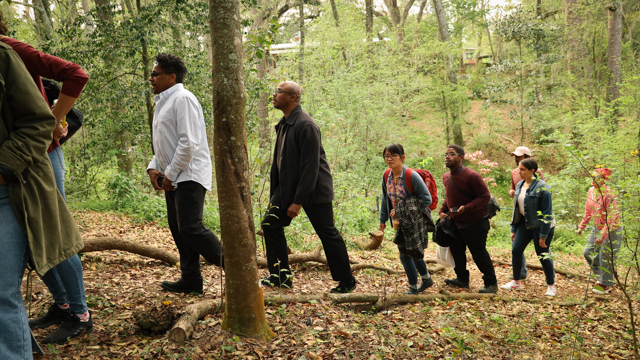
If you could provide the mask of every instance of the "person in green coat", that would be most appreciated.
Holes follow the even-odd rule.
[[[45,152],[52,140],[52,130],[55,124],[55,118],[17,54],[10,46],[0,42],[0,250],[0,275],[0,359],[32,359],[31,336],[20,287],[27,263],[41,276],[58,264],[80,251],[84,246],[76,224],[61,195],[56,188],[52,166]]]

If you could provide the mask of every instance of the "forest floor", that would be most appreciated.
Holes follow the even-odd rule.
[[[625,359],[633,356],[628,308],[621,291],[616,289],[604,297],[593,294],[586,278],[571,278],[557,275],[558,301],[586,301],[587,305],[562,306],[546,303],[544,274],[531,268],[523,290],[515,292],[499,291],[500,296],[492,299],[441,301],[393,306],[381,312],[356,312],[353,304],[335,305],[327,301],[266,306],[267,320],[277,336],[269,342],[262,342],[229,333],[221,328],[222,313],[210,315],[200,321],[192,339],[182,346],[168,340],[165,333],[154,335],[141,333],[134,319],[135,313],[165,307],[179,310],[189,304],[208,299],[220,299],[224,284],[224,273],[215,266],[204,266],[205,292],[203,296],[170,293],[160,290],[160,281],[178,279],[180,270],[157,261],[120,251],[85,253],[82,258],[87,299],[94,318],[94,332],[71,340],[67,344],[44,347],[47,355],[36,355],[35,359],[346,359]],[[118,237],[155,246],[177,254],[169,230],[153,223],[137,224],[124,216],[100,213],[75,212],[76,218],[85,238],[100,237]],[[278,292],[285,294],[325,294],[335,285],[325,265],[308,263],[296,266],[292,290],[265,289],[265,296]],[[358,283],[355,292],[382,295],[406,291],[407,285],[405,274],[388,275],[378,270],[363,270],[355,273]],[[376,251],[358,251],[351,240],[347,240],[351,259],[401,269],[394,243],[387,241]],[[436,294],[444,288],[451,293],[476,292],[482,285],[481,274],[470,260],[471,291],[444,286],[443,279],[455,277],[451,268],[433,274],[435,284],[424,294]],[[51,296],[40,279],[35,275],[30,296],[32,317],[44,313],[52,302]],[[556,254],[556,264],[565,264],[565,270],[588,274],[589,269],[584,260],[573,255]],[[511,267],[495,265],[499,284],[507,283]],[[490,248],[494,260],[510,261],[510,250]],[[527,260],[532,264],[538,263],[531,245],[527,250]],[[41,339],[56,328],[33,331],[37,339]],[[434,247],[431,243],[425,258],[434,258]],[[544,301],[538,304],[520,301],[528,297]],[[26,277],[22,289],[26,294]]]

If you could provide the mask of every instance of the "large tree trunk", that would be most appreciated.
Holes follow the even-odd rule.
[[[616,101],[620,96],[621,68],[622,33],[622,26],[623,10],[621,1],[615,1],[609,9],[609,19],[608,34],[609,38],[607,56],[607,63],[610,74],[609,81],[608,102],[613,103],[613,115],[612,124],[617,125],[617,106]]]
[[[111,7],[110,0],[95,0],[95,6],[96,4],[98,18],[104,23],[111,23],[113,19],[111,13]]]
[[[246,102],[243,73],[242,27],[240,21],[240,0],[210,0],[210,26],[212,42],[213,66],[212,72],[214,121],[214,147],[216,180],[220,214],[221,234],[224,241],[226,298],[225,311],[222,327],[245,336],[265,340],[269,340],[275,336],[269,327],[265,315],[263,293],[259,283],[256,255],[255,231],[252,210],[249,175],[245,120],[245,106]]]

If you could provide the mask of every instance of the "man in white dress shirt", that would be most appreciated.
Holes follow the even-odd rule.
[[[156,62],[149,79],[155,96],[156,105],[153,123],[153,145],[155,153],[147,169],[152,184],[155,190],[164,190],[166,199],[168,223],[180,255],[181,278],[175,282],[163,281],[161,287],[169,292],[203,293],[203,281],[200,271],[199,255],[202,255],[206,261],[219,266],[224,266],[220,241],[214,233],[203,225],[202,221],[204,200],[206,191],[211,190],[212,178],[212,166],[201,105],[193,94],[184,88],[182,83],[187,70],[181,58],[168,54],[160,53],[155,58]]]

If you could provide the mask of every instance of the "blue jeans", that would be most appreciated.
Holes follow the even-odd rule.
[[[2,250],[0,260],[0,310],[0,359],[32,359],[31,333],[29,329],[27,315],[20,287],[28,259],[27,238],[20,226],[10,203],[7,185],[0,185],[0,246]]]
[[[88,310],[86,302],[86,298],[83,280],[83,271],[81,263],[77,253],[54,267],[45,274],[42,279],[51,292],[55,302],[58,305],[69,304],[71,313],[76,314],[84,314]],[[65,184],[65,165],[63,152],[60,146],[48,154],[51,161],[55,177],[56,185],[63,198],[65,197],[64,182]]]
[[[408,279],[409,285],[417,285],[418,281],[417,273],[419,272],[423,276],[428,274],[428,270],[425,263],[424,259],[418,259],[407,256],[400,256],[400,260],[402,264]]]
[[[550,255],[550,244],[554,234],[555,228],[552,227],[545,242],[546,248],[541,247],[539,243],[539,228],[527,230],[524,219],[517,224],[517,228],[512,250],[512,260],[513,280],[520,280],[520,272],[522,265],[522,255],[527,245],[533,240],[536,252],[539,258],[545,274],[547,285],[554,285],[555,277],[555,271],[553,262],[551,258],[545,258],[545,255]]]
[[[528,271],[526,265],[526,258],[524,252],[524,250],[521,257],[522,259],[522,265],[520,273],[520,279],[524,279],[527,277],[528,273]],[[515,243],[515,242],[516,241],[512,242],[512,250]]]
[[[64,188],[65,180],[65,162],[63,153],[61,147],[58,147],[48,154],[50,160],[53,168],[55,177],[56,185],[59,191],[66,200],[65,192]]]
[[[614,280],[612,261],[616,265],[612,258],[615,260],[620,249],[622,241],[622,228],[619,228],[611,232],[606,240],[600,245],[595,245],[596,236],[601,232],[596,228],[594,228],[591,233],[583,254],[588,263],[591,267],[594,274],[601,285],[608,286],[614,285],[613,278]]]

